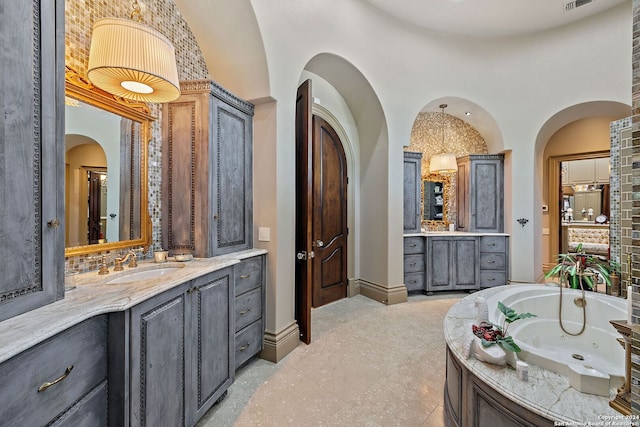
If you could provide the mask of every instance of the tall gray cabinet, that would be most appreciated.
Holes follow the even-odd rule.
[[[164,105],[163,114],[163,247],[174,253],[191,252],[197,257],[209,257],[247,249],[252,246],[252,121],[254,105],[233,95],[213,82],[206,80],[181,82],[181,95],[177,100]]]
[[[3,81],[0,120],[0,272],[0,321],[60,299],[64,296],[64,193],[64,108],[64,0],[41,0],[33,1],[3,2],[0,14],[0,68]]]
[[[469,155],[457,159],[458,166],[457,177],[457,222],[456,226],[459,231],[490,233],[502,233],[504,229],[504,208],[503,204],[504,192],[504,157],[501,153],[497,155]]]
[[[421,169],[422,153],[404,151],[404,165],[403,169],[404,177],[403,183],[404,211],[403,219],[404,227],[404,233],[421,233]]]

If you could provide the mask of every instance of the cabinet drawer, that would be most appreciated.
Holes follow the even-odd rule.
[[[35,426],[47,424],[105,380],[107,376],[107,324],[105,315],[93,318],[75,326],[8,360],[0,366],[0,377],[3,381],[0,390],[0,400],[2,407],[0,414],[4,426]],[[43,391],[37,391],[45,382],[52,382],[63,377],[67,369],[73,367],[66,377]]]
[[[418,273],[412,273],[404,275],[404,282],[408,292],[414,291],[425,290],[425,275],[423,271]]]
[[[99,427],[108,425],[107,402],[107,382],[106,380],[89,393],[79,402],[62,415],[62,416],[50,425],[50,427]]]
[[[503,271],[480,271],[480,287],[483,288],[498,286],[502,285],[506,285],[506,273]]]
[[[404,254],[420,254],[424,253],[424,237],[405,237],[404,240]]]
[[[240,263],[234,266],[235,272],[235,295],[239,295],[250,290],[260,286],[262,283],[262,257],[255,257],[244,260]]]
[[[236,332],[242,329],[262,317],[262,289],[258,288],[249,292],[247,292],[235,298],[235,318]]]
[[[505,270],[505,257],[504,253],[480,253],[480,270]]]
[[[263,333],[262,328],[262,321],[258,320],[235,335],[235,368],[237,369],[250,358],[259,352],[262,348]]]
[[[480,236],[480,252],[495,252],[504,253],[506,250],[506,238],[503,236]]]
[[[404,273],[411,273],[415,272],[424,271],[424,255],[420,254],[421,255],[408,255],[404,257]]]

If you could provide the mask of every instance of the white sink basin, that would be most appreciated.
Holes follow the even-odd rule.
[[[129,272],[118,276],[105,282],[107,284],[116,284],[133,282],[161,278],[168,275],[180,270],[183,267],[162,267],[164,268],[159,268],[139,271]]]

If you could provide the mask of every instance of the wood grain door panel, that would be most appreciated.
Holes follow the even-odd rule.
[[[311,338],[311,313],[312,295],[311,288],[313,279],[311,265],[308,256],[312,251],[312,224],[311,220],[312,210],[312,185],[311,181],[312,161],[312,132],[311,93],[312,87],[311,80],[306,80],[298,89],[296,101],[296,233],[295,249],[297,256],[295,267],[295,314],[300,332],[300,340],[309,345]]]
[[[347,241],[347,177],[346,158],[342,144],[334,129],[324,119],[314,115],[313,120],[313,239],[315,257],[313,259],[313,307],[318,307],[345,297],[347,293],[347,253],[346,249]]]

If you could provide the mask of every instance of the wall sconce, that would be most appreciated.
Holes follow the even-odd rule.
[[[430,160],[429,169],[430,173],[452,173],[457,172],[457,163],[455,155],[451,153],[442,153],[431,156]],[[439,107],[442,111],[441,121],[442,139],[442,150],[445,146],[444,127],[445,114],[444,109],[449,105],[445,104],[441,104]]]
[[[115,18],[102,19],[95,22],[92,37],[89,56],[87,78],[96,86],[116,96],[142,102],[170,102],[180,95],[179,83],[174,48],[170,40],[156,30],[141,23],[141,14],[138,2],[134,0],[131,20]]]
[[[520,218],[516,220],[518,221],[517,222],[523,227],[527,224],[529,220],[526,218]]]

